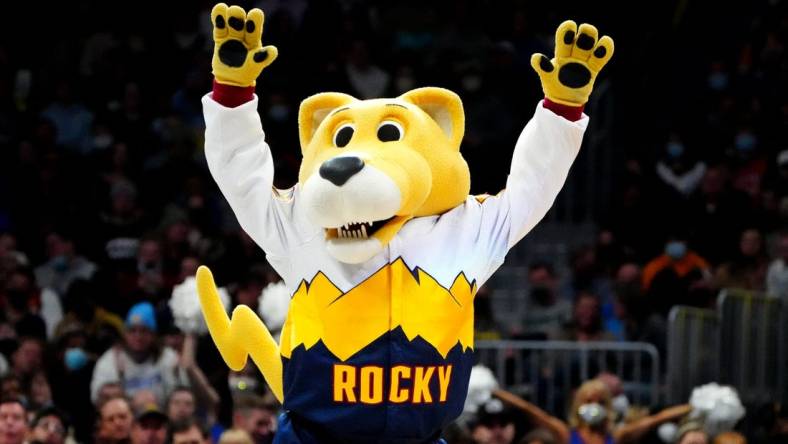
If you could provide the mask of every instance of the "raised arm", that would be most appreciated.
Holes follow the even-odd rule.
[[[539,427],[543,427],[550,431],[561,444],[568,444],[570,440],[570,430],[568,425],[563,421],[558,418],[552,416],[535,405],[516,395],[510,392],[498,389],[493,389],[492,394],[506,403],[520,410],[527,416]]]
[[[640,419],[631,423],[622,425],[614,433],[616,443],[624,444],[637,442],[647,432],[663,423],[677,419],[690,413],[692,408],[688,403],[667,408],[655,414]]]
[[[261,41],[264,16],[261,10],[253,9],[246,13],[242,8],[219,3],[212,9],[213,36],[215,44],[212,66],[215,79],[213,91],[202,98],[206,126],[205,141],[205,155],[211,173],[234,212],[241,226],[268,254],[285,255],[288,245],[296,235],[293,226],[293,200],[288,196],[281,197],[273,188],[274,166],[270,150],[264,139],[264,134],[257,110],[258,99],[254,94],[256,79],[264,68],[274,61],[278,53],[274,46],[263,47]]]
[[[567,177],[570,167],[579,151],[588,119],[582,112],[592,90],[594,81],[598,73],[613,54],[613,40],[609,37],[598,38],[598,32],[592,25],[584,24],[579,27],[572,21],[566,21],[559,26],[556,35],[555,58],[549,59],[541,54],[533,54],[531,63],[540,78],[546,99],[538,105],[534,117],[526,126],[516,144],[506,190],[502,195],[509,218],[508,249],[516,243],[542,219],[552,205]]]

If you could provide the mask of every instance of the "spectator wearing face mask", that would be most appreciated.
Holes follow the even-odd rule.
[[[567,422],[552,416],[535,405],[511,393],[498,389],[493,390],[493,395],[506,403],[516,407],[528,416],[535,426],[547,429],[556,437],[558,442],[572,444],[586,444],[597,443],[612,444],[636,442],[649,431],[663,423],[687,415],[691,410],[691,406],[687,404],[671,407],[614,429],[615,414],[612,403],[612,398],[606,384],[598,379],[593,379],[582,384],[575,392],[569,413],[569,418]]]
[[[78,442],[89,442],[91,437],[92,417],[94,409],[90,399],[86,394],[90,392],[90,383],[96,356],[87,348],[88,338],[84,325],[76,321],[72,321],[65,323],[61,323],[55,342],[54,357],[57,361],[49,374],[54,404],[68,412],[75,412],[71,416],[74,428],[75,438]],[[122,394],[121,390],[118,395]]]
[[[42,288],[51,288],[61,296],[66,293],[71,283],[77,279],[89,279],[93,276],[97,269],[96,265],[85,258],[77,254],[76,247],[73,239],[63,231],[49,233],[46,239],[47,254],[50,260],[35,269],[35,276],[38,286]]]
[[[768,163],[760,151],[759,139],[755,130],[747,125],[742,125],[738,130],[733,139],[733,151],[729,158],[732,174],[732,183],[733,187],[747,194],[754,199],[757,199],[762,189],[762,182],[768,167]]]
[[[525,330],[521,332],[515,332],[515,336],[533,339],[545,339],[557,336],[564,324],[570,320],[572,315],[572,305],[567,301],[559,298],[557,294],[558,281],[551,265],[545,262],[536,262],[529,267],[528,276],[528,285],[530,289],[528,297],[528,308],[521,323]]]
[[[702,180],[706,170],[706,163],[692,159],[685,146],[684,142],[678,134],[671,134],[665,146],[664,156],[657,162],[656,169],[657,176],[667,188],[682,198],[684,198],[692,194]]]
[[[711,288],[711,269],[707,261],[698,254],[688,248],[686,237],[679,234],[671,235],[665,245],[664,252],[647,263],[643,270],[642,277],[642,285],[647,298],[658,313],[666,316],[671,307],[678,304],[704,306],[709,303],[707,289]]]

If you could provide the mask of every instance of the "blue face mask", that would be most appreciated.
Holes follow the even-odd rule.
[[[674,260],[678,260],[685,256],[686,252],[686,245],[684,242],[676,241],[668,242],[665,248],[665,253]]]
[[[723,90],[727,87],[728,83],[728,77],[726,73],[720,72],[716,72],[711,74],[708,78],[708,85],[712,90],[719,91]]]
[[[671,159],[675,159],[681,156],[684,152],[684,145],[679,142],[669,142],[666,146],[666,150],[668,155]]]
[[[64,359],[64,363],[67,369],[71,371],[75,371],[79,370],[85,366],[88,362],[88,358],[86,353],[80,348],[68,348],[65,352]]]
[[[67,271],[68,267],[68,260],[66,256],[64,255],[58,255],[52,259],[52,263],[55,270],[59,272]]]
[[[737,135],[735,139],[735,145],[736,149],[740,152],[751,152],[755,147],[757,143],[757,139],[752,133],[746,132],[742,132]]]

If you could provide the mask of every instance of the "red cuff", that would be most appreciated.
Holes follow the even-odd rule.
[[[255,86],[243,87],[222,84],[213,79],[213,89],[212,98],[220,104],[226,107],[236,107],[252,100],[254,94]]]
[[[565,105],[551,101],[546,97],[543,102],[544,107],[572,122],[580,120],[584,109],[584,105],[578,106],[573,106]]]

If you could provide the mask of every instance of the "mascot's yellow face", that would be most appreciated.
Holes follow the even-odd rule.
[[[470,178],[468,167],[459,150],[464,131],[464,114],[461,101],[453,92],[439,88],[419,88],[392,99],[358,100],[348,95],[337,93],[321,93],[308,98],[302,103],[299,113],[299,128],[303,159],[299,174],[302,202],[309,218],[324,229],[329,253],[342,263],[361,263],[379,253],[407,221],[414,217],[440,214],[461,204],[469,194]]]

